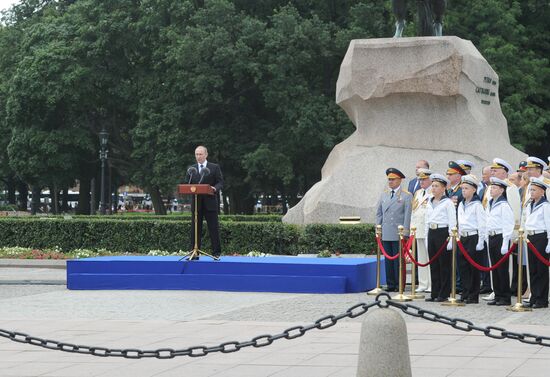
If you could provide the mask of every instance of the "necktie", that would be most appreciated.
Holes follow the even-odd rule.
[[[203,165],[201,163],[199,166],[199,175],[202,169],[203,169]]]
[[[424,188],[422,191],[422,197],[424,197],[426,192],[426,191]]]
[[[391,200],[394,196],[394,190],[392,190],[391,193]]]

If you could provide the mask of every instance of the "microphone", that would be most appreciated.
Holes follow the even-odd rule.
[[[190,183],[193,176],[193,175],[198,173],[197,169],[195,167],[191,166],[190,166],[187,171],[187,175],[189,176],[188,183]]]
[[[210,170],[206,167],[205,167],[201,169],[199,185],[201,183],[203,179],[206,175],[210,174]]]

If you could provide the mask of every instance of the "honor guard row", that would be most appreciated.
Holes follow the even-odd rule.
[[[503,159],[495,158],[490,166],[483,170],[482,180],[471,174],[474,164],[466,160],[450,161],[445,175],[435,173],[429,169],[429,163],[422,159],[416,166],[416,177],[409,182],[409,191],[401,188],[401,182],[406,176],[396,168],[386,169],[388,186],[381,195],[377,207],[376,224],[382,227],[381,241],[387,255],[394,256],[399,252],[399,241],[398,226],[403,225],[406,236],[410,227],[415,227],[419,263],[424,264],[433,259],[429,267],[418,267],[418,292],[430,293],[427,301],[445,302],[450,296],[452,274],[451,253],[440,250],[452,250],[452,229],[457,226],[460,245],[475,263],[484,266],[500,264],[491,273],[483,274],[459,252],[458,254],[457,289],[460,284],[461,301],[468,304],[478,304],[480,293],[494,292],[486,298],[489,305],[510,305],[512,293],[517,286],[517,255],[512,254],[516,259],[511,261],[507,257],[512,244],[518,238],[518,229],[523,228],[528,240],[542,255],[547,261],[550,256],[550,178],[543,175],[549,164],[537,157],[529,157],[515,169]],[[523,264],[524,288],[528,285],[531,293],[527,305],[536,308],[548,307],[549,268],[530,251]],[[397,291],[399,267],[396,261],[385,260],[387,291]],[[514,268],[510,277],[510,263]]]

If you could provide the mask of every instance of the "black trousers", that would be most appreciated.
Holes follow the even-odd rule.
[[[218,212],[216,211],[207,210],[205,205],[199,197],[198,204],[198,245],[199,249],[201,248],[203,219],[206,219],[209,234],[211,242],[212,250],[212,254],[215,256],[219,256],[221,253],[221,248],[219,232],[219,227]],[[195,224],[194,219],[194,213],[192,213],[191,232],[191,249],[193,249],[195,240],[194,228]]]
[[[461,298],[466,300],[466,299],[478,301],[480,288],[480,271],[469,263],[461,252],[457,250],[457,256],[458,264],[461,276],[462,286],[462,293]],[[476,251],[476,246],[478,242],[478,235],[473,235],[466,237],[461,237],[460,240],[467,252],[476,263],[481,264],[482,256],[483,251]]]
[[[385,265],[386,281],[388,289],[399,289],[399,257],[394,260],[385,259],[384,263]],[[382,241],[384,249],[388,255],[393,256],[398,255],[399,251],[399,241]]]
[[[531,288],[531,297],[530,302],[544,305],[548,305],[549,285],[549,269],[530,251],[528,251],[529,268]],[[545,251],[548,241],[546,232],[544,233],[528,236],[528,239],[537,250],[548,260],[549,256]]]
[[[431,297],[446,299],[450,296],[452,272],[452,253],[445,250],[430,266],[431,279],[432,285]],[[444,243],[446,239],[449,235],[447,226],[446,228],[429,229],[428,236],[428,254],[430,259],[434,257]]]
[[[495,296],[495,300],[507,303],[511,303],[511,297],[509,273],[509,258],[496,269],[492,271],[492,277]],[[501,249],[503,241],[502,234],[493,236],[489,236],[489,253],[492,266],[497,263],[503,256],[501,253]]]

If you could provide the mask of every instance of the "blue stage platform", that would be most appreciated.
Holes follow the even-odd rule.
[[[179,257],[127,256],[89,258],[67,261],[67,288],[74,290],[123,290],[130,289],[153,290],[205,290],[259,292],[322,293],[346,293],[363,292],[374,288],[376,283],[376,260],[372,258],[316,258],[294,257],[222,257],[220,261],[214,261],[206,256],[197,261],[179,261]],[[381,266],[383,284],[385,280],[383,262]]]

